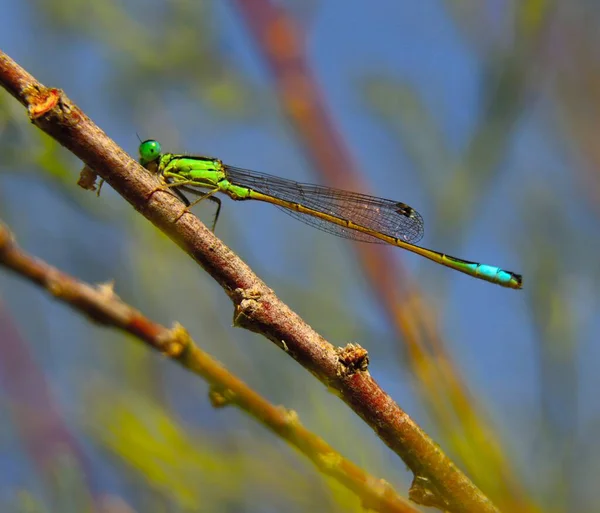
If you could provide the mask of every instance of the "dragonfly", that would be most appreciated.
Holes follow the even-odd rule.
[[[212,228],[213,232],[221,209],[221,201],[214,193],[222,193],[237,201],[254,200],[272,204],[294,217],[325,232],[356,241],[385,244],[396,246],[473,277],[512,289],[522,289],[522,275],[493,266],[465,260],[417,245],[424,233],[423,217],[417,211],[405,203],[319,185],[309,184],[225,164],[221,160],[211,157],[169,153],[163,153],[159,142],[150,138],[139,145],[139,163],[162,179],[165,187],[173,190],[188,208],[205,199],[215,202],[217,206]],[[182,192],[190,193],[199,197],[192,203]]]

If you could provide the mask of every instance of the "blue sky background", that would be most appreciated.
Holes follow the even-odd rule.
[[[525,290],[513,291],[475,280],[395,248],[388,249],[421,287],[426,304],[461,375],[524,489],[543,505],[553,503],[558,511],[594,511],[594,482],[600,456],[593,434],[599,422],[598,383],[598,216],[594,160],[585,150],[577,122],[585,113],[584,77],[594,73],[570,46],[567,36],[575,25],[583,38],[597,13],[574,7],[550,7],[540,34],[528,37],[519,25],[520,3],[488,0],[464,9],[455,2],[283,2],[304,34],[306,57],[339,131],[345,139],[371,193],[407,202],[425,218],[424,246],[523,273]],[[302,181],[322,182],[276,95],[276,87],[260,49],[233,2],[125,2],[87,8],[80,1],[23,2],[9,0],[2,5],[2,18],[10,21],[0,33],[0,48],[47,86],[59,87],[121,146],[135,156],[139,137],[159,139],[168,150],[219,156],[224,162]],[[106,186],[99,199],[75,186],[81,163],[30,125],[19,104],[1,92],[0,144],[7,158],[0,160],[0,215],[26,250],[78,278],[92,283],[113,280],[121,298],[161,323],[181,322],[204,348],[272,402],[297,410],[302,421],[345,455],[406,493],[411,475],[365,425],[290,358],[258,336],[231,327],[231,304],[216,284]],[[15,276],[1,272],[0,297],[47,382],[53,400],[84,451],[96,491],[123,499],[142,512],[147,496],[158,497],[177,512],[184,506],[129,464],[122,447],[101,435],[115,419],[104,414],[108,397],[150,425],[163,410],[195,441],[198,437],[225,452],[257,439],[257,448],[272,447],[314,488],[327,511],[349,510],[350,505],[324,485],[309,465],[240,412],[211,410],[205,384],[121,334],[95,326]],[[370,352],[372,374],[395,400],[454,457],[466,456],[444,443],[443,429],[428,412],[421,385],[407,363],[402,340],[372,292],[350,243],[305,226],[268,205],[225,201],[216,234],[238,254],[303,318],[335,345],[357,342]],[[485,107],[495,88],[506,87],[507,103],[513,90],[497,76],[510,58],[525,64],[516,68],[524,91],[518,114],[502,135],[499,158],[482,186],[474,169],[459,186],[457,172],[493,107]],[[26,449],[20,445],[22,426],[8,422],[0,432],[0,499],[13,505],[18,490],[27,489],[51,510],[59,509]],[[281,498],[255,475],[261,486],[255,491],[268,512],[285,504],[289,512],[313,506],[284,491]],[[250,492],[234,493],[209,480],[199,464],[199,485],[219,509],[226,502],[217,491],[244,503]],[[200,205],[194,210],[203,221],[211,220],[211,205]],[[167,17],[180,10],[189,14],[173,21]],[[0,396],[8,413],[13,396]],[[181,59],[163,63],[169,50]],[[108,6],[114,6],[114,23],[109,23]]]

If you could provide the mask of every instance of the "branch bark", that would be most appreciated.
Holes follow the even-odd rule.
[[[31,121],[76,155],[103,178],[137,210],[166,234],[211,275],[222,287],[234,304],[234,324],[261,334],[282,348],[350,406],[406,464],[415,475],[409,497],[417,503],[452,512],[486,513],[498,511],[488,498],[467,478],[429,437],[392,399],[377,383],[366,369],[366,352],[359,350],[338,350],[316,332],[283,302],[252,272],[250,268],[193,215],[185,210],[184,205],[167,191],[160,190],[157,178],[146,171],[117,145],[59,90],[46,88],[7,56],[0,51],[0,83],[27,108]]]

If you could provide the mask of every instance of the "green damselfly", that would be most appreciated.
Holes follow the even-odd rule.
[[[186,204],[190,204],[181,191],[188,191],[218,203],[215,224],[219,214],[221,201],[212,195],[218,192],[228,195],[232,200],[257,200],[273,204],[288,214],[308,224],[335,235],[357,241],[388,244],[402,248],[473,277],[513,289],[523,288],[521,275],[493,266],[464,260],[416,245],[423,235],[423,218],[417,211],[404,203],[318,185],[307,184],[224,164],[218,159],[208,157],[163,153],[159,142],[147,139],[139,146],[140,164],[161,176],[168,187],[172,187]]]

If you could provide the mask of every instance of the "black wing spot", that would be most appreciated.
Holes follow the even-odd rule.
[[[415,211],[413,208],[406,204],[401,202],[397,202],[396,207],[397,207],[395,211],[399,214],[409,218],[414,217],[415,213]]]

